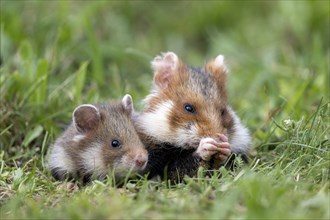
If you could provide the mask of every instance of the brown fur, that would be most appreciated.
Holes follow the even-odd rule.
[[[226,99],[227,99],[227,91],[226,87],[227,81],[227,70],[225,66],[223,66],[219,67],[215,62],[215,60],[212,60],[205,65],[205,72],[212,75],[214,77],[215,81],[218,85],[218,88],[221,95],[222,93],[223,98]]]
[[[131,120],[131,112],[126,109],[121,102],[111,104],[94,105],[99,111],[99,118],[89,111],[84,109],[75,116],[75,120],[61,136],[57,139],[51,152],[51,157],[50,169],[54,171],[59,170],[67,175],[58,176],[54,175],[55,179],[63,180],[69,176],[73,176],[77,179],[80,179],[87,175],[95,175],[97,179],[103,178],[113,169],[118,170],[120,177],[131,170],[136,171],[143,168],[134,167],[137,159],[147,162],[147,152],[144,146],[140,140],[136,132],[133,124]],[[82,155],[88,150],[91,152],[100,152],[100,154],[96,153],[95,162],[101,165],[101,169],[94,170],[86,169],[93,166],[90,161],[85,161]],[[65,165],[56,165],[56,159],[60,159],[69,158],[71,164]],[[121,148],[114,148],[111,144],[113,140],[117,140],[121,142]],[[63,155],[55,156],[56,148],[63,148]],[[74,139],[78,135],[84,136],[79,141]],[[79,129],[79,126],[82,126],[86,129]],[[96,148],[96,144],[100,149]]]
[[[197,70],[202,79],[205,78],[209,78],[208,83],[210,83],[210,87],[202,87],[206,85],[196,85],[193,74],[194,69],[188,68],[180,59],[178,62],[178,66],[172,74],[166,74],[167,86],[160,90],[158,94],[150,99],[148,104],[149,108],[144,111],[152,111],[161,103],[165,100],[169,100],[173,101],[175,105],[170,117],[170,124],[173,129],[186,126],[187,122],[193,122],[199,127],[198,131],[199,137],[205,137],[209,136],[214,137],[218,132],[227,135],[229,127],[232,127],[232,118],[228,113],[226,108],[227,104],[226,79],[227,74],[224,68],[216,69],[212,61],[205,66],[206,73],[202,70]],[[184,105],[188,103],[191,104],[196,108],[196,114],[188,114],[183,111]],[[154,81],[157,85],[161,84],[164,79],[161,74],[161,70],[155,73]]]
[[[150,172],[150,177],[157,175],[164,177],[164,170],[167,166],[167,176],[177,180],[179,173],[179,180],[185,175],[193,176],[197,174],[198,167],[202,166],[208,169],[218,169],[224,162],[219,163],[217,159],[213,158],[210,162],[203,161],[195,152],[199,145],[201,139],[206,137],[217,138],[217,134],[224,134],[230,139],[237,134],[235,139],[242,138],[244,147],[249,143],[248,131],[241,124],[227,103],[227,93],[226,89],[227,71],[226,67],[222,63],[215,60],[209,62],[202,68],[195,68],[185,65],[182,61],[178,59],[174,53],[170,52],[160,57],[156,57],[152,63],[154,71],[154,81],[152,93],[146,97],[146,106],[143,112],[136,117],[136,125],[138,128],[140,137],[147,147],[149,152],[149,162],[146,172]],[[187,103],[191,105],[196,109],[193,113],[185,111],[184,107]],[[170,112],[166,112],[168,102],[171,106]],[[164,126],[156,131],[160,126]],[[167,121],[163,119],[167,117]],[[160,133],[165,130],[167,132]]]

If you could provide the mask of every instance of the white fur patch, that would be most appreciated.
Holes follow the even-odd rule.
[[[53,148],[49,157],[48,166],[50,169],[55,168],[59,168],[62,170],[66,170],[70,172],[74,170],[75,168],[73,163],[69,156],[65,151],[62,146],[58,145],[55,145]]]
[[[215,58],[214,63],[215,64],[217,68],[224,68],[222,69],[226,72],[224,73],[228,73],[228,69],[225,63],[224,57],[223,55],[219,55]]]
[[[84,136],[86,135],[77,134],[79,135],[75,135],[72,139],[74,142],[78,142],[86,137]]]
[[[194,125],[192,126],[191,126],[189,130],[184,128],[177,129],[175,132],[176,133],[176,137],[174,141],[178,146],[183,147],[191,146],[196,148],[197,150],[198,145],[194,146],[194,144],[198,143],[200,140],[200,138],[198,136],[198,130],[196,126]]]
[[[215,60],[215,62],[217,65],[217,66],[221,67],[224,63],[224,56],[222,55],[218,55]]]
[[[249,146],[251,142],[251,138],[248,129],[243,126],[240,121],[240,120],[234,111],[230,108],[229,107],[229,112],[233,118],[234,122],[233,128],[234,132],[234,133],[229,136],[229,142],[233,153],[247,153],[249,150]]]
[[[172,101],[166,101],[164,102],[159,104],[155,110],[151,112],[145,112],[141,113],[137,120],[140,127],[143,129],[146,134],[150,135],[163,142],[167,142],[169,137],[173,132],[170,131],[170,127],[168,118],[171,111],[174,105]]]
[[[90,172],[98,171],[106,169],[102,160],[102,145],[101,145],[97,143],[92,143],[88,148],[88,149],[81,154],[83,164],[85,169],[89,172],[92,171]]]

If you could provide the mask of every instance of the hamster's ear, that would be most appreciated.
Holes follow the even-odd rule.
[[[154,82],[159,88],[163,89],[167,87],[170,79],[173,74],[177,68],[179,64],[179,59],[177,55],[175,53],[171,52],[166,52],[168,53],[164,53],[160,56],[156,56],[151,63],[152,68],[154,72]]]
[[[218,86],[220,92],[224,100],[225,99],[227,98],[226,82],[227,80],[228,70],[225,64],[223,55],[218,55],[215,59],[209,62],[205,65],[205,71],[209,74],[213,76]]]
[[[225,85],[227,76],[228,74],[228,69],[224,61],[224,56],[222,55],[218,55],[215,59],[209,62],[205,65],[205,69],[209,74],[213,75],[216,80],[223,85]]]
[[[126,94],[122,99],[122,104],[125,109],[126,110],[130,113],[128,114],[132,114],[134,111],[134,107],[132,97],[128,94]]]
[[[80,132],[87,132],[96,128],[100,122],[101,120],[101,116],[98,108],[93,105],[89,104],[85,104],[78,106],[73,112],[73,123],[76,129]]]

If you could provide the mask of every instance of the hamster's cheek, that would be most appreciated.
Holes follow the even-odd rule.
[[[181,146],[185,146],[187,145],[193,147],[194,145],[197,149],[198,143],[199,145],[200,138],[198,134],[198,129],[194,124],[190,124],[189,127],[183,127],[175,129],[176,137],[176,143]]]
[[[103,160],[104,164],[106,164],[107,167],[113,167],[116,165],[120,164],[120,163],[123,153],[121,149],[114,148],[110,146],[106,146],[104,147],[103,148],[100,156]]]
[[[113,161],[113,165],[111,170],[110,170],[116,177],[123,178],[129,175],[135,174],[136,172],[134,168],[134,163],[132,159],[127,156],[122,156],[124,157],[117,158]]]

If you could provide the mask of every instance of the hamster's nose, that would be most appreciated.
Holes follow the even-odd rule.
[[[143,155],[137,155],[135,158],[135,166],[139,168],[144,168],[147,162],[147,158],[142,156]]]

